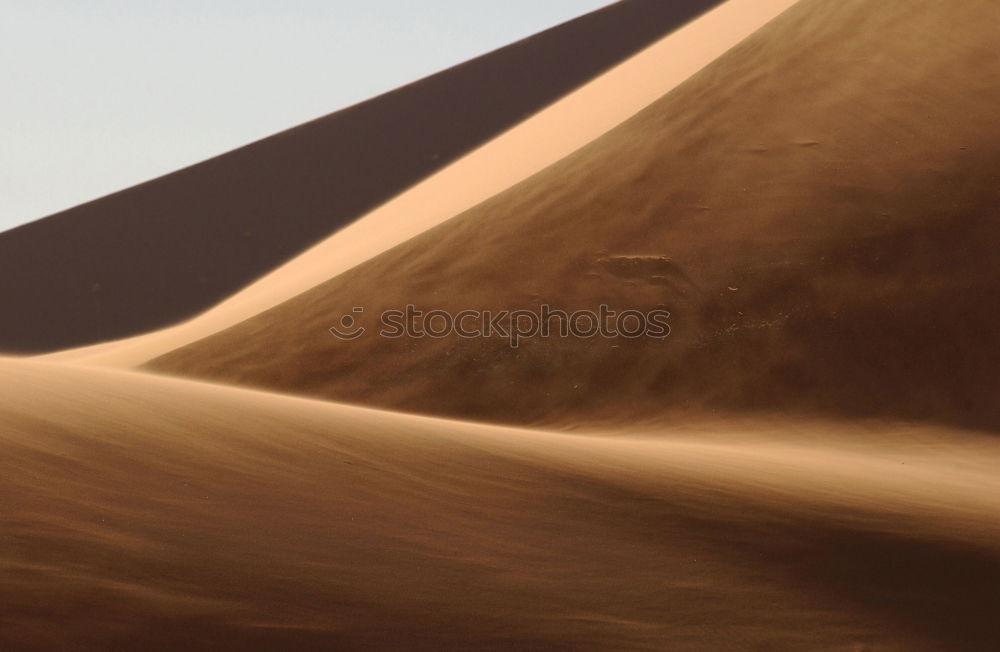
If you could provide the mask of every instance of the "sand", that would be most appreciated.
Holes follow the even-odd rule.
[[[135,335],[193,317],[399,193],[516,124],[720,2],[716,0],[625,0],[417,82],[182,170],[0,234],[0,301],[6,316],[0,323],[0,351],[25,353],[51,351]],[[334,68],[328,78],[315,80],[317,84],[338,84]]]
[[[794,0],[731,0],[670,35],[418,185],[390,201],[197,318],[183,324],[129,340],[55,354],[53,359],[121,367],[133,366],[246,320],[423,232],[484,201],[563,158],[629,118],[661,97],[792,4]]]
[[[988,1],[936,4],[810,0],[801,2],[634,118],[532,178],[281,305],[149,363],[154,370],[392,408],[473,419],[534,424],[673,418],[679,413],[776,412],[851,418],[926,419],[982,429],[1000,427],[1000,384],[1000,313],[991,297],[1000,280],[993,254],[999,247],[1000,118],[992,106],[1000,105],[1000,60],[991,55],[1000,9]],[[348,343],[331,336],[327,329],[355,306],[365,307],[371,329],[386,308],[537,310],[542,303],[566,310],[591,309],[605,303],[615,309],[670,310],[672,333],[666,340],[536,338],[513,350],[503,338],[386,339],[373,334]]]
[[[802,0],[780,15],[782,3],[732,0],[453,164],[189,323],[137,338],[40,358],[0,358],[0,650],[809,650],[990,651],[1000,649],[1000,480],[998,314],[996,307],[1000,147],[997,35],[1000,10],[993,1]],[[355,305],[370,315],[411,303],[426,309],[637,308],[671,311],[668,339],[528,339],[515,349],[501,339],[335,339],[327,329]]]
[[[1000,644],[992,619],[1000,570],[1000,442],[984,435],[913,426],[738,422],[710,423],[650,431],[567,434],[445,421],[124,372],[64,368],[39,362],[3,361],[0,491],[5,496],[0,644],[5,649],[677,650],[764,649],[988,650]]]

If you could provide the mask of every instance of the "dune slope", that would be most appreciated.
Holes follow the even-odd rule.
[[[626,436],[569,435],[428,419],[130,373],[66,368],[35,362],[0,361],[0,492],[5,497],[0,542],[0,644],[5,649],[444,649],[648,650],[769,649],[988,650],[1000,645],[992,620],[1000,571],[1000,493],[995,472],[1000,443],[972,433],[817,424],[769,426],[733,423]]]
[[[993,39],[1000,26],[1000,8],[987,0],[935,3],[805,0],[634,118],[563,161],[475,208],[259,316],[150,362],[151,369],[415,411],[520,422],[653,418],[683,410],[793,411],[811,414],[919,418],[992,428],[1000,426],[998,312],[990,296],[1000,277],[993,255],[1000,245],[1000,118],[992,108],[1000,103]],[[513,350],[503,338],[387,339],[370,334],[351,342],[337,340],[326,330],[355,306],[364,308],[370,331],[384,309],[537,309],[542,302],[561,309],[669,309],[672,335],[664,340],[535,338]]]
[[[0,234],[0,302],[6,313],[0,324],[0,352],[43,352],[128,336],[171,324],[198,313],[400,191],[486,141],[711,7],[720,0],[626,0],[381,96],[174,173]]]
[[[532,176],[616,127],[670,91],[794,3],[795,0],[730,0],[663,38],[494,139],[373,210],[195,318],[170,327],[128,338],[56,352],[45,357],[57,361],[129,368],[234,325],[299,294],[439,224]]]

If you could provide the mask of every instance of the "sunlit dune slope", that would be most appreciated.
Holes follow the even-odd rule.
[[[711,7],[720,0],[626,0],[405,87],[188,168],[0,234],[0,303],[6,312],[0,323],[0,351],[40,352],[124,337],[174,323],[200,312],[417,181],[478,146]],[[316,83],[337,84],[335,75]]]
[[[4,649],[289,649],[664,650],[773,649],[988,650],[1000,645],[993,619],[1000,571],[1000,489],[996,475],[1000,443],[971,433],[808,424],[765,427],[733,423],[638,436],[567,435],[428,419],[128,373],[60,368],[45,363],[0,362],[0,489],[4,502],[0,548],[0,646]]]
[[[228,328],[303,292],[459,214],[539,172],[616,127],[670,91],[793,4],[795,0],[730,0],[667,36],[632,57],[362,217],[205,312],[178,325],[129,338],[61,351],[45,357],[53,360],[125,368],[134,367],[170,351]]]
[[[995,252],[1000,248],[1000,89],[995,37],[1000,31],[1000,6],[988,0],[945,2],[805,0],[635,118],[544,172],[406,243],[236,327],[152,361],[151,369],[396,408],[475,418],[525,422],[657,416],[680,410],[785,410],[816,414],[924,418],[994,428],[1000,425],[1000,334],[994,290],[1000,282]],[[534,339],[513,350],[503,338],[386,339],[369,334],[350,343],[336,339],[326,330],[354,306],[363,307],[372,330],[379,312],[412,304],[423,309],[536,309],[541,303],[568,310],[609,305],[614,309],[663,307],[672,313],[668,339]]]

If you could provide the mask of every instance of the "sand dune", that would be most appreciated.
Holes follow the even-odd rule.
[[[769,649],[988,650],[1000,645],[1000,635],[991,622],[1000,570],[1000,486],[995,474],[1000,444],[990,437],[922,428],[823,424],[709,424],[641,434],[561,434],[429,419],[122,372],[65,368],[37,362],[3,361],[0,401],[0,490],[4,497],[0,645],[6,649],[527,649],[608,650]]]
[[[802,0],[734,47],[793,0],[731,0],[387,203],[193,321],[141,337],[34,359],[0,358],[0,650],[804,650],[993,651],[999,649],[1000,466],[1000,341],[996,303],[1000,151],[1000,62],[994,52],[1000,9],[993,1]],[[372,332],[348,342],[327,330],[356,305],[370,321],[385,309],[596,309],[602,302],[614,309],[669,309],[671,333],[666,339],[528,337],[514,349],[505,337],[383,338]]]
[[[626,0],[405,87],[172,174],[0,234],[0,302],[6,313],[0,324],[0,351],[38,352],[115,339],[166,326],[197,314],[346,224],[715,5],[720,0]],[[337,84],[335,77],[317,83]]]
[[[151,369],[396,408],[488,420],[539,422],[656,418],[686,410],[771,412],[928,419],[988,428],[1000,427],[998,311],[991,297],[1000,277],[994,254],[999,247],[1000,165],[1000,89],[993,40],[1000,27],[1000,7],[986,0],[934,3],[804,0],[627,123],[521,184],[280,306],[150,363]],[[344,343],[326,330],[355,305],[371,316],[412,303],[421,309],[534,309],[544,302],[558,308],[669,309],[673,333],[665,340],[535,339],[514,350],[501,338],[387,339],[374,336]]]
[[[481,148],[395,198],[202,315],[178,326],[127,340],[56,353],[53,359],[123,367],[133,366],[241,322],[375,256],[472,207],[563,158],[619,124],[669,91],[789,6],[795,0],[732,0],[674,33]]]

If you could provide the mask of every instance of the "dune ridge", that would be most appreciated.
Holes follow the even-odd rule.
[[[1000,415],[995,252],[1000,244],[1000,92],[994,35],[1000,32],[1000,8],[993,1],[827,0],[732,0],[390,202],[189,324],[128,340],[42,357],[0,359],[0,650],[665,650],[996,651],[1000,597]],[[369,320],[385,309],[594,309],[602,303],[614,309],[669,310],[671,331],[666,339],[528,337],[514,349],[505,338],[334,338],[328,328],[357,305]],[[742,10],[767,25],[732,47],[741,23],[709,44],[728,51],[703,68],[693,59],[662,69],[668,53]],[[552,130],[527,163],[502,167],[503,157]]]
[[[715,5],[721,0],[625,0],[380,96],[195,165],[0,234],[0,303],[7,311],[0,323],[0,351],[23,353],[45,352],[125,337],[170,325],[194,316],[416,182],[458,158]]]
[[[455,218],[241,324],[151,361],[153,370],[393,408],[481,420],[538,423],[674,418],[684,412],[792,412],[805,415],[919,419],[992,429],[1000,428],[998,311],[991,290],[1000,283],[993,253],[999,246],[1000,119],[992,107],[1000,103],[992,36],[1000,29],[1000,8],[990,2],[971,0],[957,4],[803,0],[643,112],[571,156]],[[665,309],[672,313],[669,339],[536,338],[513,350],[503,338],[382,338],[373,334],[347,343],[331,336],[327,329],[356,305],[371,317],[410,304],[425,310],[538,310],[541,303],[564,309]],[[634,259],[658,260],[657,266],[621,264]]]
[[[554,433],[425,418],[133,373],[3,359],[0,395],[0,489],[5,497],[1,641],[6,649],[179,649],[334,647],[338,649],[556,649],[601,650],[772,649],[987,650],[1000,643],[990,621],[1000,565],[996,439],[982,435],[907,425],[711,423],[640,433]]]
[[[368,214],[196,318],[177,326],[126,340],[52,354],[54,360],[123,367],[134,366],[250,318],[429,229],[482,202],[548,166],[605,133],[666,93],[792,4],[795,0],[729,0],[579,89],[534,116]]]

